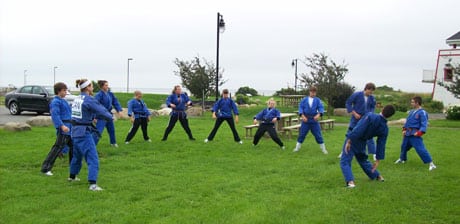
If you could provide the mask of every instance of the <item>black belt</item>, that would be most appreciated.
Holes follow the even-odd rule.
[[[62,122],[67,123],[72,123],[72,120],[62,120]]]
[[[72,120],[71,123],[72,125],[77,126],[93,126],[94,128],[94,124],[92,123],[79,123],[75,121]]]

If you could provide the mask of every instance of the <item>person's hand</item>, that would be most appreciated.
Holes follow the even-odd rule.
[[[237,115],[235,115],[235,123],[238,124],[239,122],[239,116]]]
[[[422,131],[418,131],[414,133],[414,136],[419,137],[421,137],[424,133]]]
[[[215,119],[217,118],[216,113],[214,111],[212,114],[212,118]]]
[[[170,105],[171,108],[175,109],[176,107],[176,105],[172,103]]]
[[[347,155],[350,150],[351,148],[351,141],[349,140],[347,140],[345,147],[345,152]]]
[[[135,118],[133,117],[135,116],[131,116],[130,119],[131,123],[134,123]]]
[[[272,123],[276,123],[278,120],[276,117],[272,119]]]
[[[302,115],[301,118],[304,123],[308,121],[308,118],[306,116]]]
[[[377,160],[373,163],[371,172],[374,173],[377,168],[379,164],[380,160]]]
[[[151,116],[148,116],[147,118],[147,122],[150,122],[151,120]]]
[[[257,119],[254,119],[253,122],[254,126],[255,125],[258,123]]]
[[[407,135],[406,134],[406,130],[403,130],[402,133],[403,136]]]
[[[66,133],[69,132],[69,128],[67,126],[63,125],[62,124],[61,129],[62,131]]]
[[[352,112],[354,117],[355,117],[356,120],[359,120],[361,117],[361,115],[357,113],[354,111]]]
[[[320,119],[320,114],[316,114],[318,115],[314,116],[314,120],[317,121],[318,121],[319,117]]]

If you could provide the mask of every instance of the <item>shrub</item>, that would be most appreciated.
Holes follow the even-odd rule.
[[[439,113],[443,111],[444,107],[443,103],[439,101],[434,101],[430,99],[429,101],[428,99],[426,103],[423,103],[423,108],[427,110],[427,112],[434,113]]]
[[[447,111],[447,117],[445,117],[449,120],[460,120],[460,106],[451,106],[453,107],[449,107]]]
[[[241,94],[245,95],[250,94],[252,96],[258,96],[258,92],[254,89],[247,86],[243,87],[241,87],[237,90],[236,94]]]
[[[236,94],[236,103],[239,104],[249,104],[250,102],[250,100],[248,96],[241,94]]]

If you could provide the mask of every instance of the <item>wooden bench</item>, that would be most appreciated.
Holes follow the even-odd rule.
[[[258,128],[259,125],[257,124],[253,125],[250,125],[244,126],[245,130],[245,138],[253,137],[252,136],[252,129],[254,128]]]
[[[334,127],[335,119],[329,119],[325,120],[321,120],[319,121],[321,128],[321,130],[332,130]]]
[[[295,125],[287,126],[282,128],[284,133],[286,134],[287,133],[289,139],[293,138],[292,137],[292,131],[299,131],[301,124],[297,124]]]

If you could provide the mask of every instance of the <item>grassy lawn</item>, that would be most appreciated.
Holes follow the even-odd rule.
[[[423,138],[439,169],[430,172],[413,150],[409,153],[409,161],[405,164],[392,164],[398,158],[401,141],[400,127],[391,127],[386,156],[379,168],[386,181],[382,183],[368,180],[355,161],[353,165],[357,188],[346,190],[337,157],[343,142],[346,125],[338,125],[331,131],[325,131],[323,135],[330,154],[324,156],[310,134],[299,153],[292,153],[296,140],[283,138],[287,150],[282,151],[268,138],[264,138],[257,147],[253,147],[250,139],[244,139],[243,126],[251,123],[252,117],[262,108],[241,109],[239,132],[244,142],[243,146],[233,142],[228,126],[223,124],[214,141],[204,144],[203,140],[207,137],[214,123],[208,112],[204,117],[190,118],[190,126],[197,141],[189,141],[178,123],[167,142],[160,142],[168,117],[155,117],[148,127],[152,143],[143,142],[140,130],[129,145],[122,144],[130,126],[127,120],[116,121],[117,137],[120,148],[110,148],[106,131],[98,147],[100,155],[100,170],[98,184],[105,190],[101,192],[90,192],[86,183],[87,171],[85,164],[79,177],[83,180],[78,183],[67,183],[68,165],[66,160],[57,160],[52,178],[40,174],[40,166],[55,139],[52,127],[35,127],[30,132],[12,133],[0,129],[0,223],[457,223],[460,218],[460,188],[458,184],[458,176],[460,152],[458,148],[460,122],[436,121]],[[283,108],[281,112],[293,112],[288,108]]]

